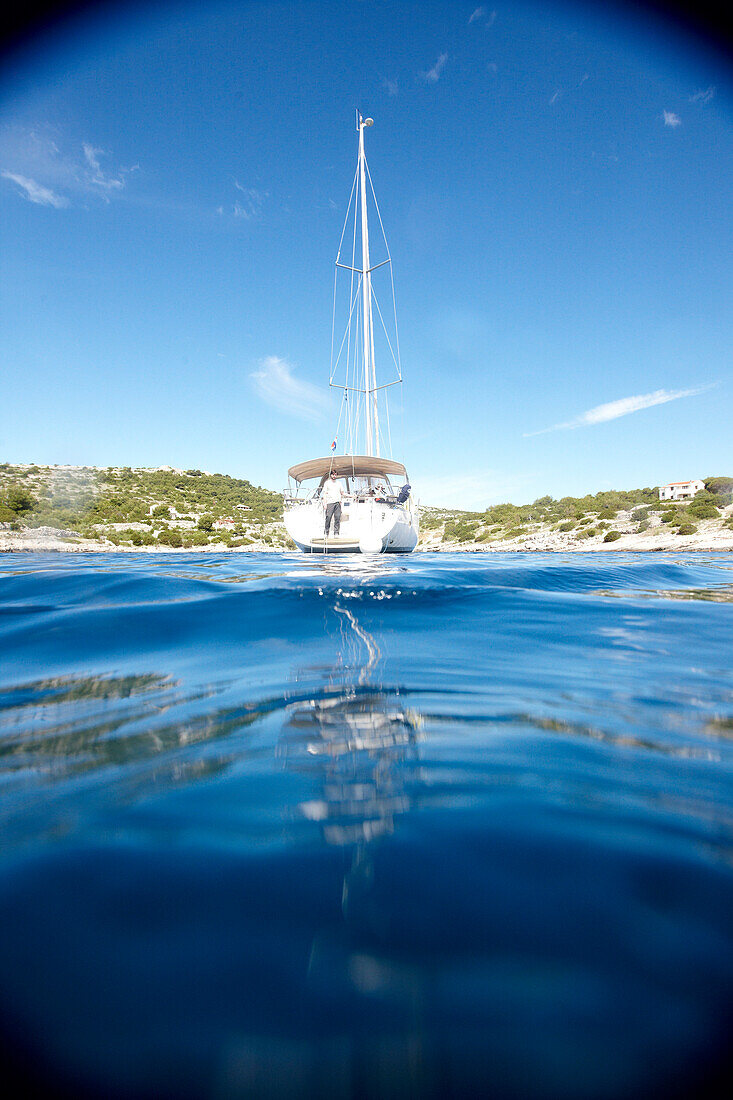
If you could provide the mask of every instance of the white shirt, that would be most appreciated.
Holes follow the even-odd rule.
[[[324,484],[321,495],[322,501],[327,504],[332,503],[341,502],[343,495],[343,489],[341,484],[338,480],[333,480],[329,477]]]

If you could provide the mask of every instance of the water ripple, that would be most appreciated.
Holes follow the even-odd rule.
[[[612,554],[488,554],[318,561],[287,555],[3,555],[0,593],[0,1014],[9,1070],[32,1067],[44,1091],[124,1097],[478,1095],[536,1100],[699,1095],[707,1072],[728,1068],[725,1021],[733,1009],[733,629],[730,555]]]

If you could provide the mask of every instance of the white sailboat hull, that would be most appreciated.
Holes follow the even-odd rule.
[[[334,534],[333,522],[329,535],[325,536],[325,510],[321,501],[293,501],[286,505],[284,523],[289,535],[301,552],[326,554],[339,553],[410,553],[418,542],[419,520],[417,509],[410,504],[406,506],[372,501],[346,501],[342,507],[340,531],[338,536]]]

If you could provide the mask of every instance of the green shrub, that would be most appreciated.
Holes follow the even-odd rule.
[[[596,536],[598,533],[595,528],[588,528],[583,531],[579,533],[578,537],[586,539]]]
[[[180,530],[176,528],[172,528],[161,532],[158,541],[161,544],[173,547],[181,547],[183,544],[183,536]]]
[[[153,509],[151,514],[151,518],[170,519],[171,513],[169,505],[160,504]]]
[[[621,538],[621,532],[614,530],[609,530],[605,535],[603,541],[604,543],[608,543],[616,541]]]
[[[599,519],[604,520],[610,520],[615,518],[618,510],[610,508],[604,508],[599,514]]]
[[[637,533],[641,533],[649,529],[650,525],[648,519],[644,518],[638,523],[636,530]]]
[[[698,519],[714,518],[720,515],[718,508],[713,505],[704,501],[700,503],[695,500],[689,505],[688,514]]]
[[[212,532],[216,516],[210,514],[206,514],[201,516],[197,524],[198,530],[205,532]]]
[[[562,532],[567,532],[571,530],[575,527],[575,521],[567,521],[559,524],[558,530]]]
[[[156,544],[156,540],[152,532],[148,531],[132,530],[118,532],[125,541],[130,541],[135,546],[139,546],[152,545]]]
[[[0,522],[5,523],[15,522],[17,518],[16,513],[9,508],[4,504],[0,504]]]
[[[697,528],[695,525],[688,523],[684,523],[679,526],[677,533],[681,535],[691,535],[697,533]]]

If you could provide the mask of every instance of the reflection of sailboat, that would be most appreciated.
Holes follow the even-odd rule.
[[[395,819],[409,808],[406,777],[417,757],[417,743],[421,721],[418,713],[405,707],[398,692],[389,692],[371,683],[381,655],[374,637],[360,625],[352,612],[338,603],[334,607],[341,620],[346,666],[359,669],[355,683],[347,684],[335,694],[328,693],[293,708],[285,725],[280,750],[292,766],[319,774],[320,796],[301,803],[298,810],[306,819],[321,823],[324,839],[329,844],[358,846],[382,834],[393,832]],[[359,661],[359,652],[366,655],[366,661]]]
[[[283,522],[298,548],[307,553],[360,552],[366,553],[411,552],[418,542],[419,508],[411,498],[404,464],[382,455],[382,446],[391,451],[391,433],[387,395],[388,388],[402,382],[395,322],[392,341],[374,290],[371,276],[376,269],[389,264],[391,274],[391,257],[373,265],[370,260],[367,200],[367,178],[373,195],[364,150],[364,130],[374,122],[358,115],[359,148],[357,168],[335,268],[349,273],[349,292],[346,327],[341,345],[332,359],[330,384],[343,392],[337,435],[342,429],[347,441],[344,454],[311,459],[292,466],[287,474],[296,487],[285,492]],[[375,315],[382,326],[386,348],[394,362],[397,377],[383,384],[377,385],[375,347]],[[324,501],[332,473],[341,492],[340,526],[335,525],[333,534],[326,535]],[[341,262],[341,250],[353,203],[353,244],[350,264]],[[360,254],[357,258],[357,222],[360,226]],[[343,385],[334,381],[344,373]],[[336,315],[336,285],[334,297],[334,322]]]
[[[394,696],[370,692],[342,696],[299,707],[292,715],[285,733],[301,735],[300,767],[309,766],[320,773],[322,796],[300,804],[299,811],[309,820],[321,822],[325,841],[330,844],[358,844],[394,830],[395,818],[409,808],[403,769],[410,759],[415,759],[420,717],[401,707]]]

